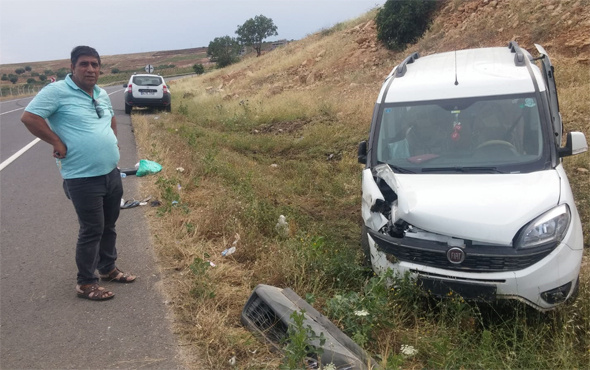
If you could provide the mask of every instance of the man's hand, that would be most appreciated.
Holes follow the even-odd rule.
[[[54,144],[53,153],[53,157],[58,159],[62,159],[66,157],[67,150],[66,146],[62,143],[61,142],[55,145]]]

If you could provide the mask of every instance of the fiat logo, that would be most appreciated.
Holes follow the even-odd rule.
[[[461,248],[455,247],[450,249],[447,252],[447,258],[451,263],[455,264],[459,264],[463,262],[465,258],[465,254],[463,250]]]

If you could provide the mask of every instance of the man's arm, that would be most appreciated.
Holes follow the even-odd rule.
[[[25,111],[21,117],[21,121],[25,124],[26,128],[35,136],[48,143],[53,146],[53,156],[56,158],[61,159],[65,158],[67,150],[65,145],[57,135],[49,127],[46,121],[41,117],[32,113]]]
[[[114,115],[113,114],[111,121],[111,127],[115,135],[116,137],[117,135],[117,125],[116,120]]]

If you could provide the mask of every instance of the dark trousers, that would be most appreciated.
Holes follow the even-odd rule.
[[[99,273],[106,274],[114,269],[117,257],[115,224],[119,216],[121,199],[123,194],[123,188],[119,169],[116,168],[108,174],[94,177],[70,179],[66,179],[63,184],[66,195],[72,201],[77,214],[80,227],[76,249],[76,262],[78,270],[77,283],[81,285],[94,283],[99,280],[95,273],[98,268]]]

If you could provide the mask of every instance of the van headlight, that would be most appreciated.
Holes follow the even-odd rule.
[[[569,208],[565,203],[540,216],[524,227],[517,240],[516,248],[530,248],[553,243],[557,243],[563,240],[571,221],[571,213]]]

